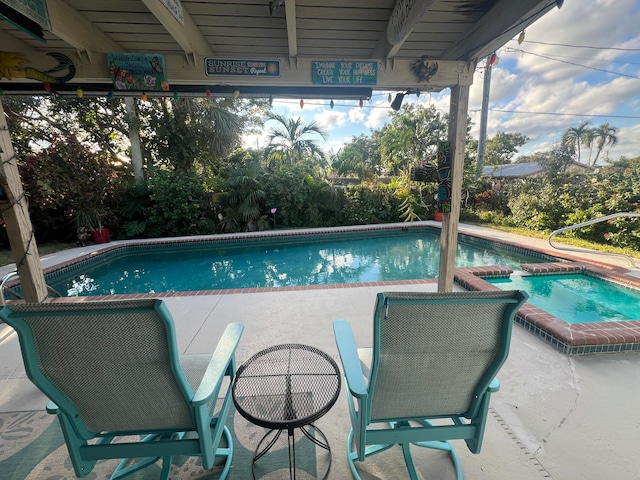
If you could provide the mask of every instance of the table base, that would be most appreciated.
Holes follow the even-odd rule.
[[[331,466],[331,450],[327,439],[325,435],[319,428],[312,424],[297,428],[311,441],[316,445],[328,451],[329,456],[327,470],[321,480],[325,480],[328,477]],[[254,453],[252,464],[252,471],[253,479],[256,480],[255,469],[256,462],[263,456],[273,447],[284,430],[276,429],[270,429],[263,437],[258,444]],[[295,480],[296,476],[295,443],[295,432],[296,428],[287,430],[288,439],[289,461],[289,467],[290,479]],[[324,441],[316,438],[309,432],[308,427],[312,427],[314,431],[319,433]],[[261,447],[268,437],[275,433],[272,438],[261,451]]]

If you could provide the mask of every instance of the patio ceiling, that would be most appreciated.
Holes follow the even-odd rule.
[[[324,0],[104,0],[93,2],[82,0],[46,0],[50,25],[42,28],[44,42],[9,22],[0,20],[0,50],[25,54],[34,68],[50,69],[56,62],[43,54],[55,52],[69,56],[76,68],[75,77],[66,85],[55,85],[58,91],[75,91],[78,83],[89,93],[112,88],[106,56],[110,52],[163,54],[170,90],[202,93],[202,86],[218,87],[218,93],[230,95],[238,88],[242,95],[271,93],[287,87],[298,87],[295,97],[332,96],[363,97],[362,93],[372,89],[438,91],[451,86],[471,84],[475,62],[494,51],[562,1],[555,0]],[[373,62],[377,68],[376,74],[366,85],[321,83],[318,75],[314,75],[314,61],[338,62],[347,61]],[[206,58],[227,59],[278,60],[280,72],[277,76],[243,75],[210,75],[206,70]],[[42,91],[42,85],[27,79],[15,79],[0,79],[0,87],[7,93]],[[429,78],[416,76],[410,69],[420,57],[437,66],[437,72]],[[14,5],[22,0],[0,0],[0,4]]]
[[[494,51],[553,8],[562,4],[562,0],[292,0],[99,0],[0,0],[0,17],[12,21],[0,21],[0,89],[6,94],[71,94],[102,95],[113,93],[129,96],[140,95],[141,86],[147,95],[192,95],[293,96],[297,98],[369,98],[373,89],[406,92],[451,90],[448,139],[449,147],[443,150],[443,165],[449,168],[450,211],[443,214],[438,291],[452,291],[460,207],[469,94],[476,62]],[[3,215],[26,301],[44,302],[47,291],[31,224],[11,142],[0,102],[0,177],[2,181]],[[28,17],[11,10],[10,4]],[[168,91],[157,87],[168,84]]]

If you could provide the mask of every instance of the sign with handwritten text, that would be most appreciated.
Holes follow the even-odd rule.
[[[211,58],[205,58],[205,74],[208,76],[252,76],[257,77],[261,76],[268,77],[280,77],[280,64],[279,60],[259,60],[237,59]]]
[[[314,61],[312,64],[312,83],[320,85],[377,85],[377,70],[378,66],[377,62],[365,61]]]

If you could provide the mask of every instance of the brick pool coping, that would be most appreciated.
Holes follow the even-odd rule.
[[[640,351],[640,321],[610,322],[595,322],[583,324],[569,324],[527,302],[517,313],[515,322],[564,353],[570,355],[630,351]],[[527,251],[558,258],[559,262],[524,264],[520,267],[529,273],[549,275],[567,273],[582,273],[604,279],[626,287],[640,290],[640,279],[627,275],[625,269],[599,262],[577,261],[574,255],[527,246],[515,242],[475,235],[461,228],[460,235],[495,243],[523,252]],[[43,269],[45,275],[63,269],[105,253],[133,246],[153,246],[169,244],[251,240],[266,238],[373,230],[387,230],[399,228],[396,224],[319,229],[271,232],[258,232],[201,237],[173,238],[139,241],[108,245],[98,250]],[[72,302],[140,298],[157,298],[254,293],[272,293],[290,291],[308,291],[324,289],[397,286],[404,285],[437,284],[438,279],[418,279],[414,280],[278,287],[191,291],[81,297],[66,297],[54,300]],[[498,266],[455,268],[454,281],[464,288],[472,290],[499,290],[499,288],[487,282],[483,278],[510,276],[512,270]],[[440,228],[438,224],[409,224],[400,228]]]
[[[576,355],[613,352],[640,351],[640,321],[595,322],[578,324],[570,324],[534,306],[527,302],[517,313],[515,321],[524,328],[567,355]],[[623,270],[616,267],[603,267],[582,262],[525,264],[521,265],[522,269],[534,275],[548,275],[572,273],[582,273],[613,282],[622,286],[640,288],[640,280],[625,274]],[[459,268],[455,270],[454,278],[456,283],[469,290],[501,290],[497,287],[483,278],[506,278],[513,272],[509,269],[498,266],[482,267]]]

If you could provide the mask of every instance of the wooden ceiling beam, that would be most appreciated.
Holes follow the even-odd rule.
[[[54,34],[72,46],[80,53],[86,53],[90,59],[92,53],[102,53],[123,51],[122,47],[110,37],[96,27],[82,15],[62,0],[47,0],[50,23]]]
[[[372,54],[372,58],[389,59],[395,57],[412,31],[435,1],[436,0],[397,0],[388,22],[387,29],[379,40],[377,45]]]
[[[297,25],[296,4],[295,0],[287,0],[285,3],[285,8],[289,54],[289,58],[296,58],[298,55],[297,32]]]
[[[210,56],[214,55],[214,51],[204,37],[189,13],[183,9],[182,16],[185,24],[181,24],[169,10],[158,0],[142,0],[145,5],[164,27],[180,46],[188,56]]]
[[[468,60],[481,58],[493,52],[511,38],[556,6],[555,2],[550,4],[547,0],[520,0],[516,2],[509,0],[499,0],[484,17],[479,20],[465,37],[444,52],[442,58],[449,60]]]

